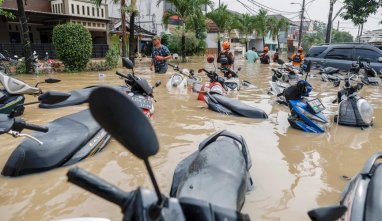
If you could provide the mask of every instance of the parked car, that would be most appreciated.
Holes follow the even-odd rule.
[[[369,60],[371,67],[375,69],[380,76],[382,73],[382,50],[372,45],[368,44],[350,43],[346,44],[324,44],[311,47],[306,56],[305,60],[309,60],[312,61],[312,67],[319,66],[323,68],[326,67],[333,67],[342,70],[346,71],[350,70],[351,64],[356,61],[359,56],[364,60]]]

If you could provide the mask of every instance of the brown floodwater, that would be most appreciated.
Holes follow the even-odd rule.
[[[337,109],[337,105],[331,103],[338,90],[329,83],[321,82],[319,77],[313,73],[309,81],[314,87],[312,96],[320,97],[327,108],[325,112],[330,120],[327,132],[322,134],[309,134],[291,128],[287,120],[289,111],[287,107],[276,104],[274,98],[267,94],[272,65],[249,64],[239,60],[236,65],[242,67],[241,79],[252,81],[256,88],[231,95],[250,105],[263,109],[270,117],[266,120],[258,120],[224,115],[207,110],[202,102],[196,100],[197,94],[189,92],[167,91],[165,84],[170,74],[156,75],[149,71],[147,63],[139,63],[135,73],[146,78],[152,85],[157,80],[162,80],[162,85],[155,89],[155,115],[152,122],[160,143],[160,152],[150,159],[161,190],[165,195],[169,193],[174,169],[181,160],[196,150],[199,143],[208,136],[220,130],[227,129],[244,137],[249,147],[253,164],[251,171],[255,189],[246,195],[246,201],[242,212],[249,214],[252,220],[308,220],[306,213],[310,209],[338,202],[340,193],[347,182],[341,176],[352,176],[358,172],[371,154],[381,150],[380,143],[382,135],[382,96],[379,87],[365,86],[361,93],[374,107],[375,115],[375,123],[373,127],[362,130],[358,128],[339,126],[333,123],[333,116]],[[87,216],[108,218],[112,220],[123,220],[120,208],[67,182],[66,173],[70,167],[64,167],[42,173],[14,178],[0,176],[0,220],[50,220],[54,219]],[[113,139],[103,152],[76,165],[107,180],[125,190],[132,190],[139,186],[153,189],[144,164]],[[100,77],[98,72],[86,73],[55,74],[62,82],[52,85],[41,85],[43,90],[51,90],[68,91],[96,84],[122,85],[124,83],[111,70]],[[30,123],[44,124],[62,116],[85,109],[88,105],[83,105],[58,109],[39,109],[36,104],[27,107],[23,117]],[[0,167],[2,168],[11,153],[22,140],[3,134],[0,138]],[[47,76],[16,76],[30,84],[47,77]],[[213,68],[200,59],[183,66],[197,69],[203,66]],[[37,98],[29,96],[26,101],[32,101]]]

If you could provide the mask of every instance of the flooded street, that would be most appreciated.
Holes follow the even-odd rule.
[[[333,122],[333,117],[339,105],[332,103],[339,89],[333,87],[331,83],[321,82],[321,77],[313,72],[308,80],[314,86],[311,96],[320,98],[327,108],[324,112],[330,120],[327,132],[323,134],[310,134],[291,128],[287,120],[289,109],[276,103],[274,98],[267,94],[272,65],[248,64],[243,60],[238,60],[235,65],[243,68],[240,74],[241,80],[248,80],[257,87],[231,95],[250,105],[263,109],[270,118],[266,120],[259,120],[223,115],[206,109],[204,103],[197,101],[197,94],[190,92],[168,91],[165,85],[172,70],[165,75],[155,75],[148,71],[148,64],[139,64],[135,74],[146,78],[153,86],[158,79],[163,84],[154,90],[156,100],[154,117],[152,121],[160,143],[160,151],[155,157],[151,157],[150,161],[162,192],[167,196],[171,186],[173,171],[179,162],[197,149],[199,143],[212,134],[223,129],[227,129],[244,137],[250,150],[253,165],[251,171],[255,189],[246,195],[246,201],[242,212],[249,214],[252,220],[263,220],[267,221],[280,220],[308,220],[307,211],[320,206],[337,204],[339,196],[347,181],[341,178],[344,174],[350,177],[359,171],[369,156],[382,149],[380,145],[382,134],[382,96],[379,87],[365,86],[359,93],[373,105],[375,118],[373,127],[362,130],[358,128],[339,126]],[[120,208],[67,182],[66,173],[70,167],[65,167],[42,173],[14,178],[0,176],[0,220],[49,220],[82,216],[103,217],[113,220],[123,220]],[[144,164],[113,139],[103,152],[76,165],[116,185],[124,190],[132,190],[141,185],[152,190],[152,186]],[[123,85],[123,81],[111,71],[100,77],[98,73],[64,74],[57,74],[53,76],[62,80],[60,83],[40,86],[44,91],[48,90],[67,91],[100,84]],[[84,105],[54,109],[40,109],[35,105],[27,106],[23,116],[29,123],[44,124],[62,116],[77,112],[88,107]],[[0,138],[0,167],[2,168],[10,155],[22,139],[3,134]],[[205,66],[208,70],[214,67],[201,60],[181,66],[197,70]],[[15,76],[31,84],[48,76]],[[27,101],[35,101],[36,97],[28,96]]]

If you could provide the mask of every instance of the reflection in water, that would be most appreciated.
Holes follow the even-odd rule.
[[[248,213],[253,220],[307,220],[306,211],[319,206],[336,203],[346,183],[339,177],[343,175],[351,176],[357,173],[371,153],[382,150],[379,144],[382,137],[381,129],[382,121],[381,101],[382,96],[379,87],[364,87],[361,93],[375,108],[375,125],[371,128],[363,129],[338,126],[333,123],[333,117],[337,110],[337,104],[331,104],[339,88],[333,88],[332,84],[321,82],[319,76],[309,79],[314,89],[312,96],[319,96],[327,108],[325,112],[331,122],[326,134],[307,134],[291,128],[287,120],[289,108],[275,103],[275,98],[267,94],[271,72],[269,65],[251,64],[238,60],[236,67],[242,67],[240,74],[241,80],[247,80],[257,86],[250,90],[245,90],[228,95],[240,99],[245,103],[263,109],[269,116],[269,120],[257,120],[223,115],[206,109],[204,103],[196,100],[197,95],[190,92],[182,93],[169,93],[165,85],[170,74],[154,75],[148,69],[148,64],[143,64],[135,70],[136,74],[145,78],[153,85],[158,80],[162,80],[162,85],[155,89],[155,113],[152,122],[160,142],[161,148],[158,154],[150,159],[162,191],[167,194],[171,188],[172,174],[178,162],[197,149],[200,142],[217,131],[227,129],[244,137],[249,147],[252,158],[253,166],[251,173],[256,189],[248,195],[242,212]],[[68,217],[89,216],[105,217],[114,220],[121,220],[122,215],[118,207],[66,182],[67,167],[39,174],[15,178],[0,177],[0,220],[49,220]],[[125,190],[132,190],[140,185],[153,190],[143,163],[113,140],[103,152],[77,165],[107,180]],[[51,90],[68,91],[86,86],[100,84],[123,85],[123,81],[112,72],[101,73],[57,74],[53,76],[63,81],[53,85],[41,85],[43,90]],[[43,124],[59,117],[85,109],[87,105],[51,110],[39,109],[35,104],[27,107],[24,117],[32,123]],[[13,150],[21,141],[3,134],[0,138],[0,167],[2,167]],[[213,66],[199,59],[196,63],[185,64],[183,68],[192,68],[196,70],[202,67],[211,70]],[[46,76],[19,76],[28,83],[34,83],[39,80],[43,80]],[[27,102],[36,100],[36,97],[29,96]],[[207,77],[203,76],[203,81],[207,81]],[[121,69],[124,74],[129,72]]]

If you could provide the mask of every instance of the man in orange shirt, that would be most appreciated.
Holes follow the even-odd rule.
[[[304,59],[304,55],[302,54],[303,50],[302,46],[301,48],[300,46],[297,51],[297,53],[294,53],[291,58],[292,62],[292,65],[295,66],[300,67],[302,62]]]

